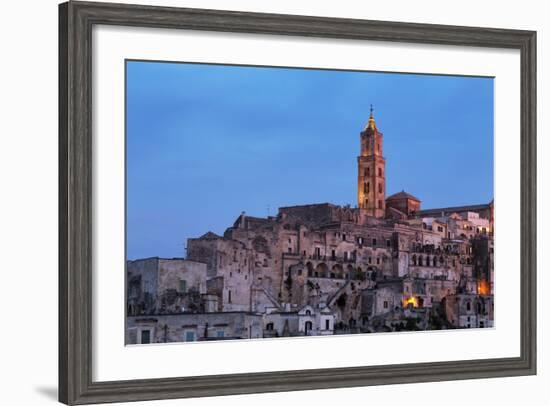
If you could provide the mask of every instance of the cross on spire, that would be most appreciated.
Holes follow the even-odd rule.
[[[374,109],[372,104],[370,104],[370,117],[373,117],[373,111]]]

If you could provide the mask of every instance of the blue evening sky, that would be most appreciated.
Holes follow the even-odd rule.
[[[155,256],[185,257],[186,240],[211,231],[222,234],[243,211],[253,216],[275,215],[278,207],[325,202],[356,205],[356,160],[359,150],[359,133],[367,122],[371,102],[378,128],[384,135],[387,195],[404,190],[420,198],[423,208],[485,203],[493,199],[493,80],[488,78],[275,68],[129,61],[127,67],[127,259]]]

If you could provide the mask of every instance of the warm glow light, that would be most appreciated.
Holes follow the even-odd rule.
[[[414,308],[417,308],[418,306],[418,301],[416,297],[412,296],[410,298],[406,299],[403,300],[403,304],[405,308],[406,307],[410,304],[412,304]]]
[[[478,294],[481,295],[487,295],[490,293],[490,289],[489,284],[486,280],[482,280],[478,282]]]

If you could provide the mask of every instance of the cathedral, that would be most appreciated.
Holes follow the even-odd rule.
[[[323,203],[279,208],[276,216],[254,217],[242,212],[221,236],[211,232],[188,240],[186,258],[150,258],[127,261],[126,273],[127,299],[126,344],[261,338],[466,328],[485,328],[493,326],[493,249],[493,202],[468,206],[423,209],[419,198],[403,190],[386,197],[386,172],[382,132],[378,129],[371,106],[369,121],[359,135],[359,153],[357,159],[357,205],[353,207]]]

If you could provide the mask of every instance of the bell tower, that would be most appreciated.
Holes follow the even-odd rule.
[[[366,215],[381,218],[385,217],[385,159],[383,156],[383,134],[377,128],[373,115],[373,108],[371,104],[370,111],[370,116],[367,125],[360,134],[360,154],[357,159],[358,165],[358,188],[357,192],[358,206]]]

